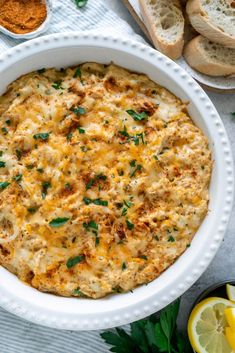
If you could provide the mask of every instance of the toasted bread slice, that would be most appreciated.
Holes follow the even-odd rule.
[[[184,31],[184,17],[182,12],[181,5],[179,0],[139,0],[140,7],[143,19],[149,32],[154,44],[157,49],[169,57],[173,59],[179,58],[182,54],[183,47],[184,43],[183,37]]]
[[[209,39],[213,41],[221,44],[228,47],[235,48],[235,0],[188,0],[186,8],[190,21],[193,27],[201,34]]]
[[[220,76],[235,75],[235,49],[225,47],[219,44],[212,42],[208,39],[200,35],[190,41],[186,46],[184,50],[184,56],[188,64],[193,68],[201,73],[213,76]]]

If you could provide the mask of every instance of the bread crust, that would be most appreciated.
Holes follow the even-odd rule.
[[[192,25],[196,30],[198,32],[205,37],[213,41],[221,44],[227,47],[234,48],[235,48],[235,37],[234,37],[227,33],[221,30],[217,27],[212,24],[206,14],[202,7],[201,8],[200,0],[189,0],[186,6],[186,10]]]
[[[225,63],[217,63],[212,61],[205,51],[199,42],[202,40],[202,36],[200,35],[190,41],[186,46],[183,54],[185,59],[190,66],[194,69],[204,74],[212,76],[229,76],[235,74],[235,66]]]
[[[146,3],[146,0],[139,0],[139,2],[141,13],[143,17],[143,19],[151,37],[156,49],[172,59],[175,60],[181,57],[182,55],[183,48],[184,44],[183,33],[179,37],[177,41],[171,44],[165,42],[161,40],[157,34],[152,21],[150,17],[149,16],[149,12],[148,7]],[[181,8],[181,4],[178,0],[179,8]]]

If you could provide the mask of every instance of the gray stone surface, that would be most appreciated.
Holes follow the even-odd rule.
[[[205,273],[201,277],[183,296],[182,301],[180,321],[180,325],[184,327],[187,321],[187,317],[191,307],[196,297],[207,287],[219,281],[227,279],[235,279],[235,207],[233,207],[233,212],[228,229],[226,233],[225,238],[221,247],[213,261],[210,265]],[[232,145],[233,153],[233,157],[235,157],[235,119],[232,119],[230,113],[235,111],[235,94],[218,94],[207,91],[207,93],[217,109],[223,121]],[[121,17],[129,23],[136,32],[143,35],[141,31],[120,0],[107,0],[107,5],[115,11]]]

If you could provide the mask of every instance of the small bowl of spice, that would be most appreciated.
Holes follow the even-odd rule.
[[[30,39],[35,37],[41,34],[48,28],[50,21],[52,13],[52,0],[0,0],[0,31],[5,34],[13,38],[18,39]]]

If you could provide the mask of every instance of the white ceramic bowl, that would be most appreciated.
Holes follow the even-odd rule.
[[[185,71],[172,61],[150,47],[129,40],[86,33],[64,33],[39,38],[18,46],[0,56],[0,95],[4,92],[7,85],[21,75],[31,71],[45,67],[64,67],[88,61],[107,63],[113,62],[128,69],[147,74],[152,79],[167,88],[184,101],[189,101],[189,112],[193,120],[204,132],[208,137],[213,155],[214,162],[212,179],[210,189],[210,201],[208,214],[196,235],[190,248],[167,270],[158,278],[147,285],[143,285],[135,289],[133,293],[117,294],[96,300],[88,299],[66,298],[40,292],[24,284],[4,268],[0,268],[0,305],[9,311],[36,323],[61,329],[80,330],[102,329],[127,323],[143,318],[162,308],[185,292],[199,277],[206,269],[216,253],[222,241],[228,222],[231,211],[233,198],[233,165],[230,146],[226,132],[219,116],[213,105],[203,90]]]

